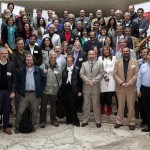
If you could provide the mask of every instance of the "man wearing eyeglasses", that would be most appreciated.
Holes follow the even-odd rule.
[[[9,121],[10,111],[11,101],[10,99],[15,97],[16,83],[16,72],[15,65],[7,60],[8,58],[8,50],[6,48],[2,47],[1,49],[0,47],[0,112],[2,112],[3,116],[3,132],[7,134],[11,135],[12,133],[9,128]]]

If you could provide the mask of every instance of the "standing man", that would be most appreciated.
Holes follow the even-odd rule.
[[[74,65],[78,67],[80,68],[78,69],[81,69],[82,63],[86,61],[87,59],[87,53],[83,51],[82,50],[81,45],[79,41],[76,41],[74,44],[72,51],[71,50],[70,55],[74,56]],[[81,113],[82,111],[83,113],[82,109],[83,103],[83,96],[78,94],[78,97],[76,103],[77,101],[77,111]]]
[[[132,21],[138,17],[136,11],[135,13],[135,9],[134,5],[130,5],[128,8],[128,10],[131,15],[131,21]]]
[[[13,98],[15,97],[16,83],[16,72],[15,65],[7,60],[8,58],[8,50],[6,48],[2,47],[0,49],[0,112],[2,112],[3,116],[3,132],[10,135],[12,133],[9,128],[9,118],[10,114],[11,98]]]
[[[148,51],[147,56],[147,62],[143,64],[140,68],[140,72],[139,70],[136,86],[137,86],[137,93],[138,97],[141,97],[143,103],[145,115],[146,115],[147,123],[147,127],[143,129],[142,128],[142,132],[150,132],[150,110],[149,112],[150,106],[150,100],[149,102],[150,98],[150,76],[149,78],[150,72],[150,51]]]
[[[51,52],[49,57],[49,61],[46,65],[42,65],[42,70],[43,68],[45,75],[46,73],[47,81],[46,86],[44,92],[44,94],[42,98],[40,112],[40,127],[45,129],[46,123],[47,105],[48,101],[50,101],[50,116],[51,124],[56,127],[60,126],[59,125],[57,121],[56,114],[56,108],[57,94],[58,90],[61,85],[61,81],[62,75],[61,69],[58,65],[56,61],[57,57],[57,54],[55,52]],[[47,69],[44,68],[46,67]]]
[[[101,64],[97,61],[96,60],[96,55],[95,51],[91,50],[89,50],[88,55],[88,61],[84,62],[82,65],[80,72],[80,76],[83,81],[83,94],[84,98],[83,111],[84,117],[83,122],[81,125],[81,127],[86,127],[84,126],[88,125],[88,121],[90,114],[91,105],[92,103],[94,115],[96,123],[97,128],[99,128],[101,127],[100,112],[100,81],[104,76],[104,72],[102,64]]]
[[[30,54],[27,54],[25,58],[25,67],[19,70],[17,78],[17,93],[19,94],[20,100],[20,101],[17,114],[16,117],[16,127],[15,132],[17,135],[20,131],[19,130],[19,125],[21,121],[23,113],[29,105],[31,109],[32,119],[33,132],[35,132],[35,130],[34,126],[36,123],[37,115],[41,98],[43,94],[43,91],[45,87],[46,83],[46,77],[42,69],[36,66],[34,66],[35,60],[34,61],[34,56]]]
[[[147,119],[144,109],[144,105],[141,97],[138,97],[138,101],[140,104],[140,116],[142,121],[140,127],[143,128],[146,124],[147,126]],[[147,62],[147,56],[149,49],[150,48],[144,47],[139,51],[141,51],[140,55],[141,57],[142,58],[138,60],[139,68],[145,63]]]
[[[123,59],[122,57],[120,60],[115,63],[114,72],[114,78],[116,82],[116,92],[118,100],[118,111],[116,120],[116,124],[114,127],[114,128],[118,128],[122,126],[123,126],[124,111],[125,105],[126,100],[127,102],[128,113],[129,129],[131,130],[135,130],[135,112],[134,107],[135,109],[136,91],[136,87],[135,85],[137,77],[138,71],[138,65],[137,60],[131,59],[130,56],[130,49],[126,47],[122,50]]]

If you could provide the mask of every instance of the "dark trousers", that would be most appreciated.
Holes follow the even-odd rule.
[[[111,106],[112,102],[112,98],[113,92],[101,92],[100,96],[101,104],[102,105],[104,105]]]
[[[56,121],[56,106],[57,96],[55,95],[44,94],[41,100],[40,115],[40,123],[46,123],[47,110],[47,106],[49,100],[50,102],[50,119],[52,123]]]
[[[10,97],[10,92],[7,90],[0,90],[0,112],[2,112],[3,116],[3,128],[8,128],[9,127],[9,123],[10,111],[11,102]]]
[[[147,119],[145,114],[143,102],[141,97],[138,97],[138,101],[140,106],[140,116],[143,123],[147,123]]]
[[[144,108],[144,110],[147,120],[148,125],[150,128],[150,88],[149,88],[142,86],[141,89],[141,96]]]
[[[64,104],[66,112],[66,123],[78,123],[79,121],[78,117],[77,117],[76,102],[77,96],[74,95],[72,90],[72,86],[70,84],[66,84],[64,90]]]
[[[83,103],[83,96],[78,96],[77,99],[76,103],[77,109],[77,111],[82,111]]]

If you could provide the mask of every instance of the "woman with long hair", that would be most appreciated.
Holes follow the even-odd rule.
[[[84,43],[90,39],[89,37],[87,28],[86,27],[82,29],[81,36],[81,44],[84,45]]]
[[[107,36],[105,38],[104,45],[105,47],[105,45],[110,47],[113,57],[115,55],[116,51],[113,46],[113,42],[111,37]]]
[[[26,23],[23,25],[23,29],[22,32],[20,32],[19,36],[23,38],[25,42],[28,38],[29,39],[30,36],[32,31],[32,27],[31,27],[30,23]]]
[[[53,45],[50,38],[49,37],[45,37],[42,42],[41,48],[42,50],[43,61],[42,64],[44,64],[48,62],[50,53],[51,52],[53,51]]]
[[[12,50],[14,50],[16,47],[15,41],[18,35],[17,34],[17,29],[15,25],[15,21],[13,17],[10,17],[6,19],[6,24],[2,29],[2,42],[4,43],[5,47],[8,47]]]
[[[107,28],[108,26],[108,35],[110,36],[114,36],[116,32],[117,25],[116,20],[115,18],[110,18],[108,21]]]
[[[113,77],[113,72],[116,59],[116,57],[111,55],[113,54],[112,53],[110,47],[106,45],[105,47],[104,45],[102,52],[102,57],[101,55],[98,59],[99,62],[103,64],[104,69],[105,73],[104,77],[101,81],[100,83],[101,91],[101,114],[104,114],[105,112],[105,104],[107,107],[107,115],[110,116],[112,112],[112,106],[111,108],[112,101],[112,97],[113,93],[115,90],[115,81]]]
[[[38,31],[38,38],[41,39],[42,39],[44,34],[47,30],[46,29],[46,23],[44,18],[39,18],[37,21],[37,26],[36,30]]]

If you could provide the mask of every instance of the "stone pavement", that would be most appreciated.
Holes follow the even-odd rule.
[[[150,150],[150,140],[149,133],[144,133],[140,131],[142,130],[138,128],[137,127],[135,131],[129,131],[128,126],[124,126],[119,129],[114,129],[112,122],[106,123],[103,122],[108,122],[107,118],[104,114],[104,116],[102,120],[102,127],[98,129],[99,128],[96,128],[95,122],[89,122],[89,125],[85,127],[75,127],[71,125],[66,125],[64,124],[64,120],[59,120],[60,124],[60,126],[59,127],[55,127],[49,124],[48,122],[46,128],[42,129],[39,126],[39,124],[36,125],[36,131],[35,133],[25,134],[17,134],[17,136],[14,132],[14,127],[12,130],[13,134],[9,136],[9,135],[4,134],[1,129],[0,132],[0,150]],[[82,115],[78,117],[82,119]],[[93,120],[90,117],[90,121]],[[113,118],[113,116],[110,117]]]

